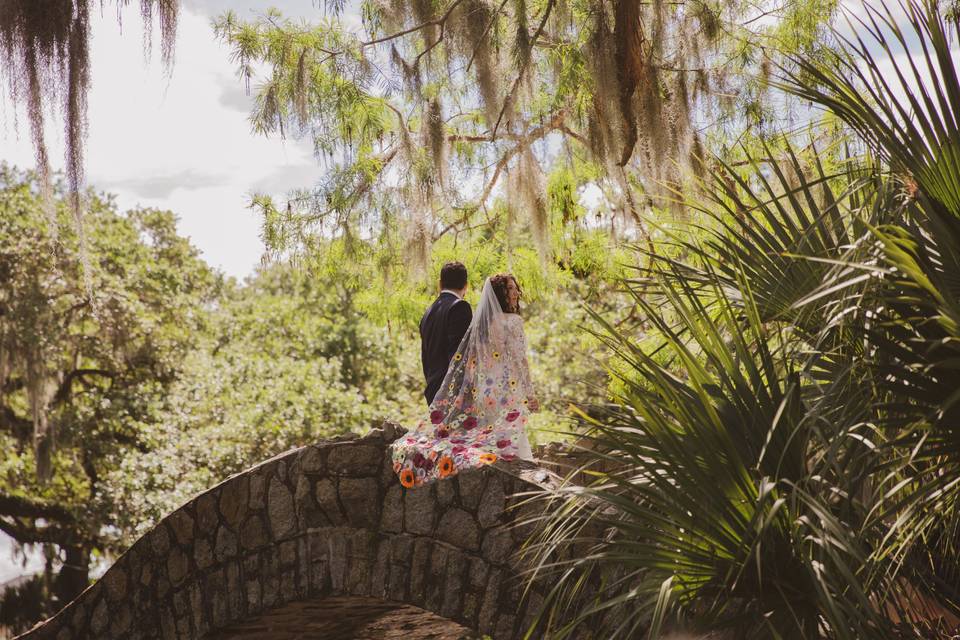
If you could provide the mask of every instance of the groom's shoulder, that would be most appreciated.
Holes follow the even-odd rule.
[[[468,316],[472,315],[472,310],[471,306],[467,300],[461,298],[453,301],[449,309],[450,314],[458,316]]]

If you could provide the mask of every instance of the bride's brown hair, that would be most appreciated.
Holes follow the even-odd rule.
[[[502,273],[491,276],[490,280],[493,291],[499,301],[502,311],[506,313],[519,313],[519,300],[515,308],[510,308],[507,298],[507,292],[508,282],[512,280],[516,287],[518,292],[522,294],[522,291],[517,280],[512,274],[506,273]]]

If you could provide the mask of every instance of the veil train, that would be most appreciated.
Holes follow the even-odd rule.
[[[530,446],[525,433],[529,412],[528,401],[533,396],[526,356],[527,347],[520,315],[502,310],[489,278],[487,278],[471,323],[452,360],[439,390],[429,408],[427,419],[420,421],[413,431],[393,443],[392,459],[403,486],[411,487],[452,475],[463,469],[492,463],[499,459],[532,458]]]

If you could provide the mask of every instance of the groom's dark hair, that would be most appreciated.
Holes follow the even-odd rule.
[[[440,280],[441,288],[458,291],[466,286],[467,282],[467,269],[461,262],[455,261],[444,264],[440,272]]]

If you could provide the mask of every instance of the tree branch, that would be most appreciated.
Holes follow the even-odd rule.
[[[514,82],[510,91],[505,98],[498,117],[492,131],[492,136],[496,139],[497,132],[506,110],[511,103],[520,83],[533,56],[529,55],[524,61]],[[544,10],[544,14],[539,25],[532,38],[530,44],[530,48],[534,47],[538,39],[543,32],[547,21],[554,6],[555,0],[549,0]]]
[[[483,41],[489,31],[492,27],[499,15],[503,10],[508,0],[503,0],[498,9],[493,15],[480,37],[479,40]],[[465,68],[465,72],[469,72],[478,50],[479,50],[479,44],[472,52],[471,56]]]
[[[8,516],[34,518],[43,518],[47,520],[54,520],[64,523],[74,523],[75,519],[72,513],[61,505],[32,500],[21,496],[0,493],[0,515]]]
[[[73,530],[55,526],[38,527],[21,523],[16,521],[10,521],[0,517],[0,530],[7,534],[21,544],[52,543],[60,546],[76,544],[81,541],[81,536]]]
[[[571,129],[565,124],[561,124],[557,129],[576,140],[585,146],[588,146],[588,141],[582,135],[575,132]]]
[[[76,379],[88,376],[99,376],[114,379],[117,373],[108,370],[91,368],[81,368],[69,372],[65,377],[54,396],[53,400],[53,404],[59,404],[68,399],[71,393],[73,383]]]
[[[518,143],[506,152],[496,163],[493,175],[477,200],[477,205],[482,207],[488,198],[499,179],[501,174],[511,159],[537,140],[547,135],[554,130],[567,130],[564,122],[566,111],[562,110],[553,114],[549,121],[525,134],[510,134],[510,138],[516,139]],[[467,207],[459,219],[449,224],[434,236],[434,241],[468,221],[475,209]],[[492,142],[493,138],[489,136],[451,136],[450,139],[480,142]],[[579,137],[572,132],[568,132],[575,137]]]
[[[431,26],[444,25],[456,7],[464,1],[462,0],[455,0],[440,18],[426,22],[396,33],[369,41],[364,41],[360,43],[362,47],[374,46],[415,32]]]
[[[29,439],[32,435],[33,429],[33,422],[20,416],[8,406],[4,405],[0,405],[0,428],[8,429],[16,438],[22,441]]]
[[[489,196],[499,177],[511,158],[518,154],[537,140],[547,135],[552,131],[560,129],[563,127],[565,113],[561,111],[554,114],[550,121],[540,126],[533,129],[525,135],[518,138],[519,142],[512,148],[497,162],[493,176],[485,188],[478,202],[482,205]]]
[[[26,385],[24,378],[20,377],[13,377],[11,376],[5,381],[0,382],[2,385],[2,394],[12,393],[24,388]]]

